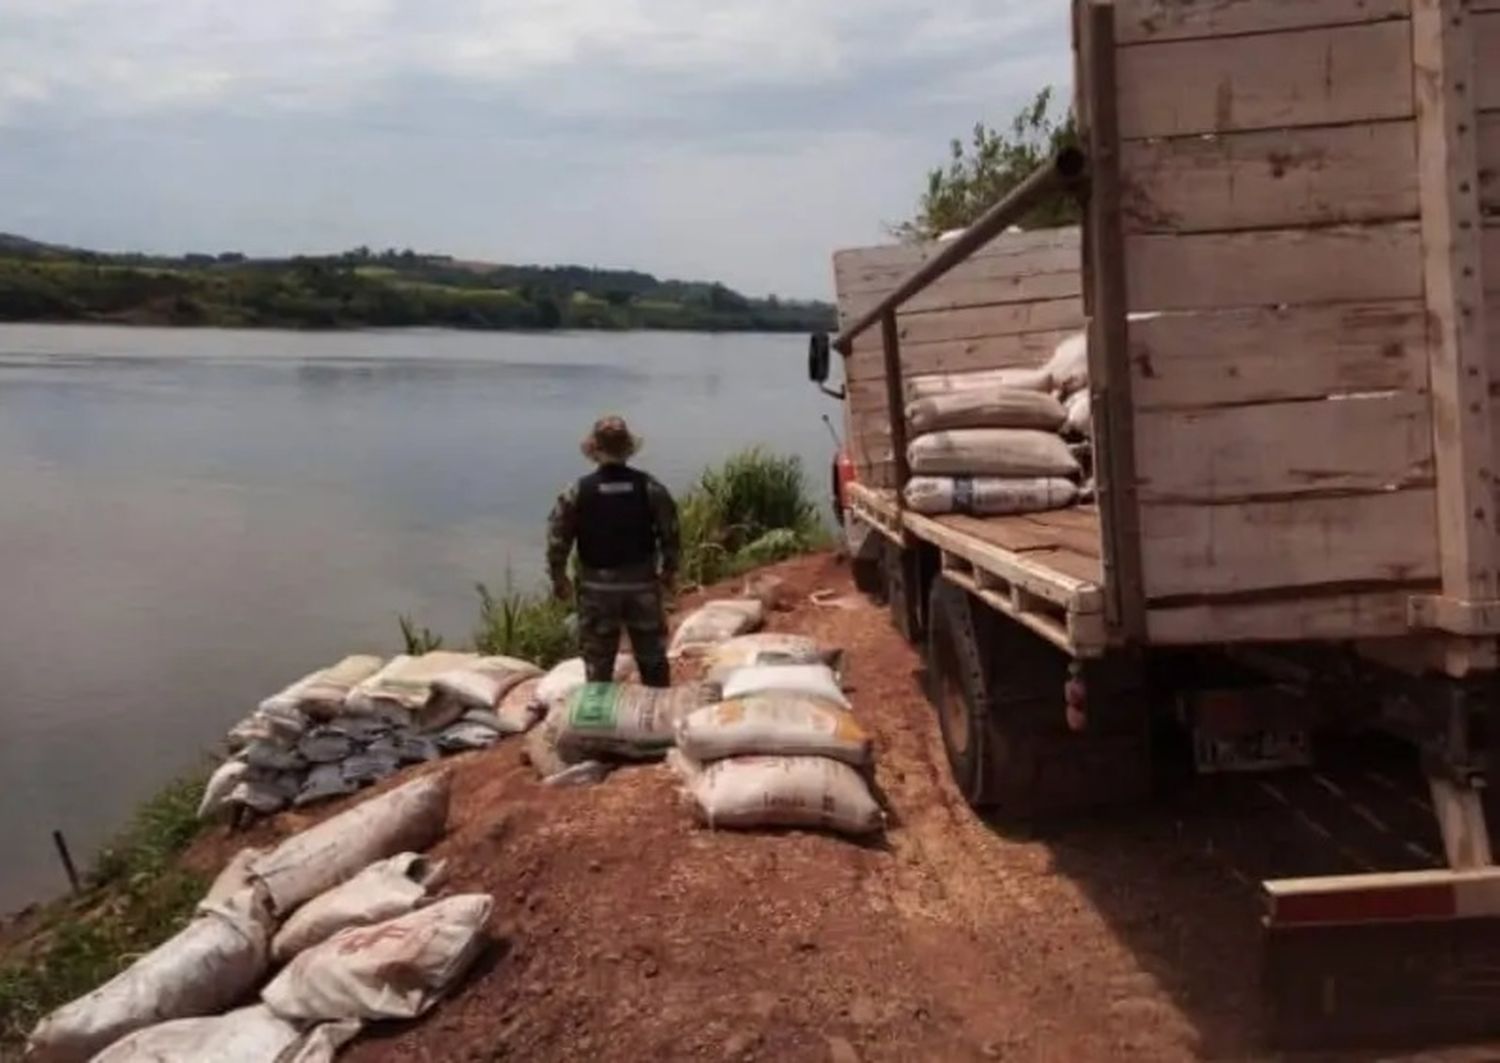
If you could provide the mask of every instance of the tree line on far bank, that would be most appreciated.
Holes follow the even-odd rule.
[[[654,329],[724,331],[807,331],[831,327],[835,314],[828,304],[747,297],[719,283],[662,281],[646,273],[575,266],[543,267],[464,263],[449,257],[392,250],[377,253],[364,248],[333,256],[255,260],[236,253],[172,257],[110,254],[45,245],[19,237],[0,235],[0,321],[79,321],[236,327],[338,328],[426,326],[483,329]]]

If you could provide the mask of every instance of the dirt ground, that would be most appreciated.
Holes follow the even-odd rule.
[[[877,739],[877,781],[892,818],[882,842],[865,845],[819,834],[714,832],[695,826],[663,765],[624,768],[591,789],[543,790],[522,758],[520,740],[445,762],[456,773],[450,832],[434,852],[451,863],[451,891],[489,891],[496,899],[492,950],[453,996],[420,1023],[370,1031],[341,1057],[358,1063],[405,1060],[723,1059],[808,1060],[1068,1060],[1250,1058],[1264,1055],[1257,986],[1257,855],[1283,846],[1265,827],[1279,802],[1261,790],[1185,791],[1174,800],[1037,838],[1006,836],[975,816],[952,789],[935,721],[920,689],[920,658],[894,632],[881,608],[853,595],[846,566],[820,555],[779,566],[795,605],[773,616],[770,629],[803,632],[846,650],[846,675],[857,714]],[[207,867],[241,844],[296,829],[314,817],[288,817],[243,836],[207,841],[194,856]],[[1500,1058],[1477,1048],[1444,1059]],[[833,603],[809,600],[819,589],[833,592]]]

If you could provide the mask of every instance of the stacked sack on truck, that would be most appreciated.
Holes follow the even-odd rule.
[[[419,656],[401,655],[387,662],[374,656],[352,656],[301,679],[267,700],[228,733],[230,757],[210,778],[198,813],[205,818],[227,809],[246,809],[262,815],[354,792],[412,765],[462,751],[486,748],[504,736],[528,730],[537,719],[541,669],[515,658],[435,651]]]
[[[1082,333],[1063,339],[1046,365],[1035,369],[1007,368],[950,376],[918,377],[909,382],[906,415],[909,435],[908,460],[912,475],[904,491],[905,502],[913,511],[926,514],[960,513],[991,515],[1031,512],[1066,507],[1077,501],[1083,466],[1063,437],[1074,429],[1076,402],[1071,407],[1065,402],[1082,389],[1082,418],[1087,418],[1087,354]]]
[[[486,893],[435,898],[443,867],[422,855],[447,829],[450,776],[439,772],[414,780],[283,841],[271,851],[245,849],[220,873],[187,926],[108,982],[42,1019],[30,1035],[28,1057],[47,1063],[164,1063],[211,1060],[221,1063],[326,1063],[369,1021],[414,1019],[428,1011],[463,974],[482,951],[493,899]]]
[[[811,639],[795,635],[765,634],[732,638],[709,651],[705,660],[709,684],[718,691],[718,702],[685,715],[679,722],[671,762],[699,819],[712,828],[792,827],[829,829],[857,836],[882,830],[885,817],[866,780],[872,762],[872,741],[855,719],[833,666],[839,654],[825,652]]]

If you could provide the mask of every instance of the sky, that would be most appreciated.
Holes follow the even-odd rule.
[[[0,0],[0,231],[106,250],[308,253],[390,246],[510,263],[568,263],[642,269],[666,277],[721,280],[751,294],[831,296],[831,253],[836,248],[885,242],[884,225],[911,215],[926,173],[978,119],[1002,124],[1043,85],[1067,93],[1071,70],[1066,4],[1056,0],[92,0]]]

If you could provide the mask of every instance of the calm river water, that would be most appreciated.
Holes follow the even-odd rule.
[[[819,416],[835,409],[803,379],[804,340],[796,336],[572,333],[547,336],[416,331],[323,334],[4,325],[0,330],[0,842],[0,912],[64,887],[48,833],[60,827],[85,859],[126,819],[134,803],[201,759],[234,720],[286,681],[347,652],[398,650],[397,613],[410,613],[454,641],[466,640],[475,612],[474,582],[503,583],[508,566],[527,586],[539,581],[545,515],[559,487],[585,469],[576,444],[595,415],[621,412],[648,441],[639,462],[676,488],[736,448],[755,443],[804,456],[815,493],[822,499],[831,442]]]

